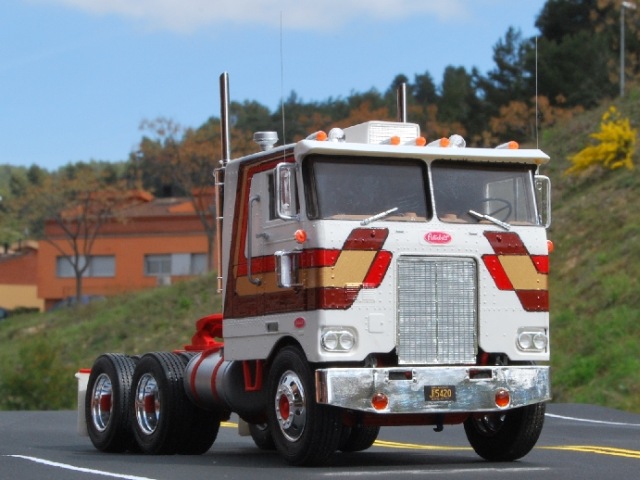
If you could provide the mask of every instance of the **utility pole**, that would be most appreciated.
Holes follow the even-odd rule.
[[[626,8],[633,10],[637,8],[636,4],[630,1],[624,1],[621,3],[620,18],[620,97],[622,98],[624,95],[625,71],[625,25],[624,16]]]

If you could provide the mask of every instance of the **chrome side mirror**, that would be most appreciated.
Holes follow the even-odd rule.
[[[276,168],[275,186],[276,188],[276,212],[279,218],[286,220],[298,220],[297,201],[296,164],[290,163],[279,163]]]
[[[283,288],[290,288],[303,286],[299,278],[299,259],[302,251],[278,251],[274,253],[275,257],[276,276],[277,278],[278,287]]]
[[[540,218],[540,223],[547,229],[551,224],[551,184],[550,179],[546,176],[536,175],[534,180],[535,182],[535,189],[536,201],[538,209],[538,214]]]

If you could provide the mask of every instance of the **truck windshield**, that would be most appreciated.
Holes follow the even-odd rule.
[[[375,220],[396,221],[425,221],[430,217],[426,191],[427,179],[426,164],[421,161],[388,158],[313,155],[304,162],[303,173],[305,177],[305,184],[309,186],[306,192],[307,214],[312,219],[357,220],[368,223]]]
[[[431,165],[436,213],[439,219],[444,222],[457,223],[472,223],[485,222],[480,216],[487,216],[512,225],[539,225],[534,194],[534,179],[535,167],[531,165],[518,164],[436,161]]]

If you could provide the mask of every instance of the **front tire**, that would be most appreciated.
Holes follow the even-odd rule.
[[[97,449],[106,452],[122,452],[130,448],[133,444],[133,435],[131,429],[131,418],[130,413],[131,401],[130,392],[135,363],[134,359],[123,354],[108,353],[100,356],[93,364],[88,382],[84,408],[87,430],[91,441]]]
[[[546,408],[545,402],[502,412],[472,416],[464,422],[465,433],[471,445],[478,455],[489,461],[513,461],[523,457],[530,452],[537,442],[542,430]]]
[[[285,347],[276,356],[270,368],[268,376],[267,419],[276,448],[289,464],[309,466],[322,464],[335,452],[339,444],[342,428],[339,410],[329,406],[317,404],[315,400],[314,375],[312,369],[301,351],[295,347]]]

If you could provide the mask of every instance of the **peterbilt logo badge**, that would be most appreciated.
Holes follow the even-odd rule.
[[[445,232],[440,232],[436,231],[434,232],[429,232],[424,235],[424,239],[429,243],[442,245],[450,243],[452,239],[451,235]]]

